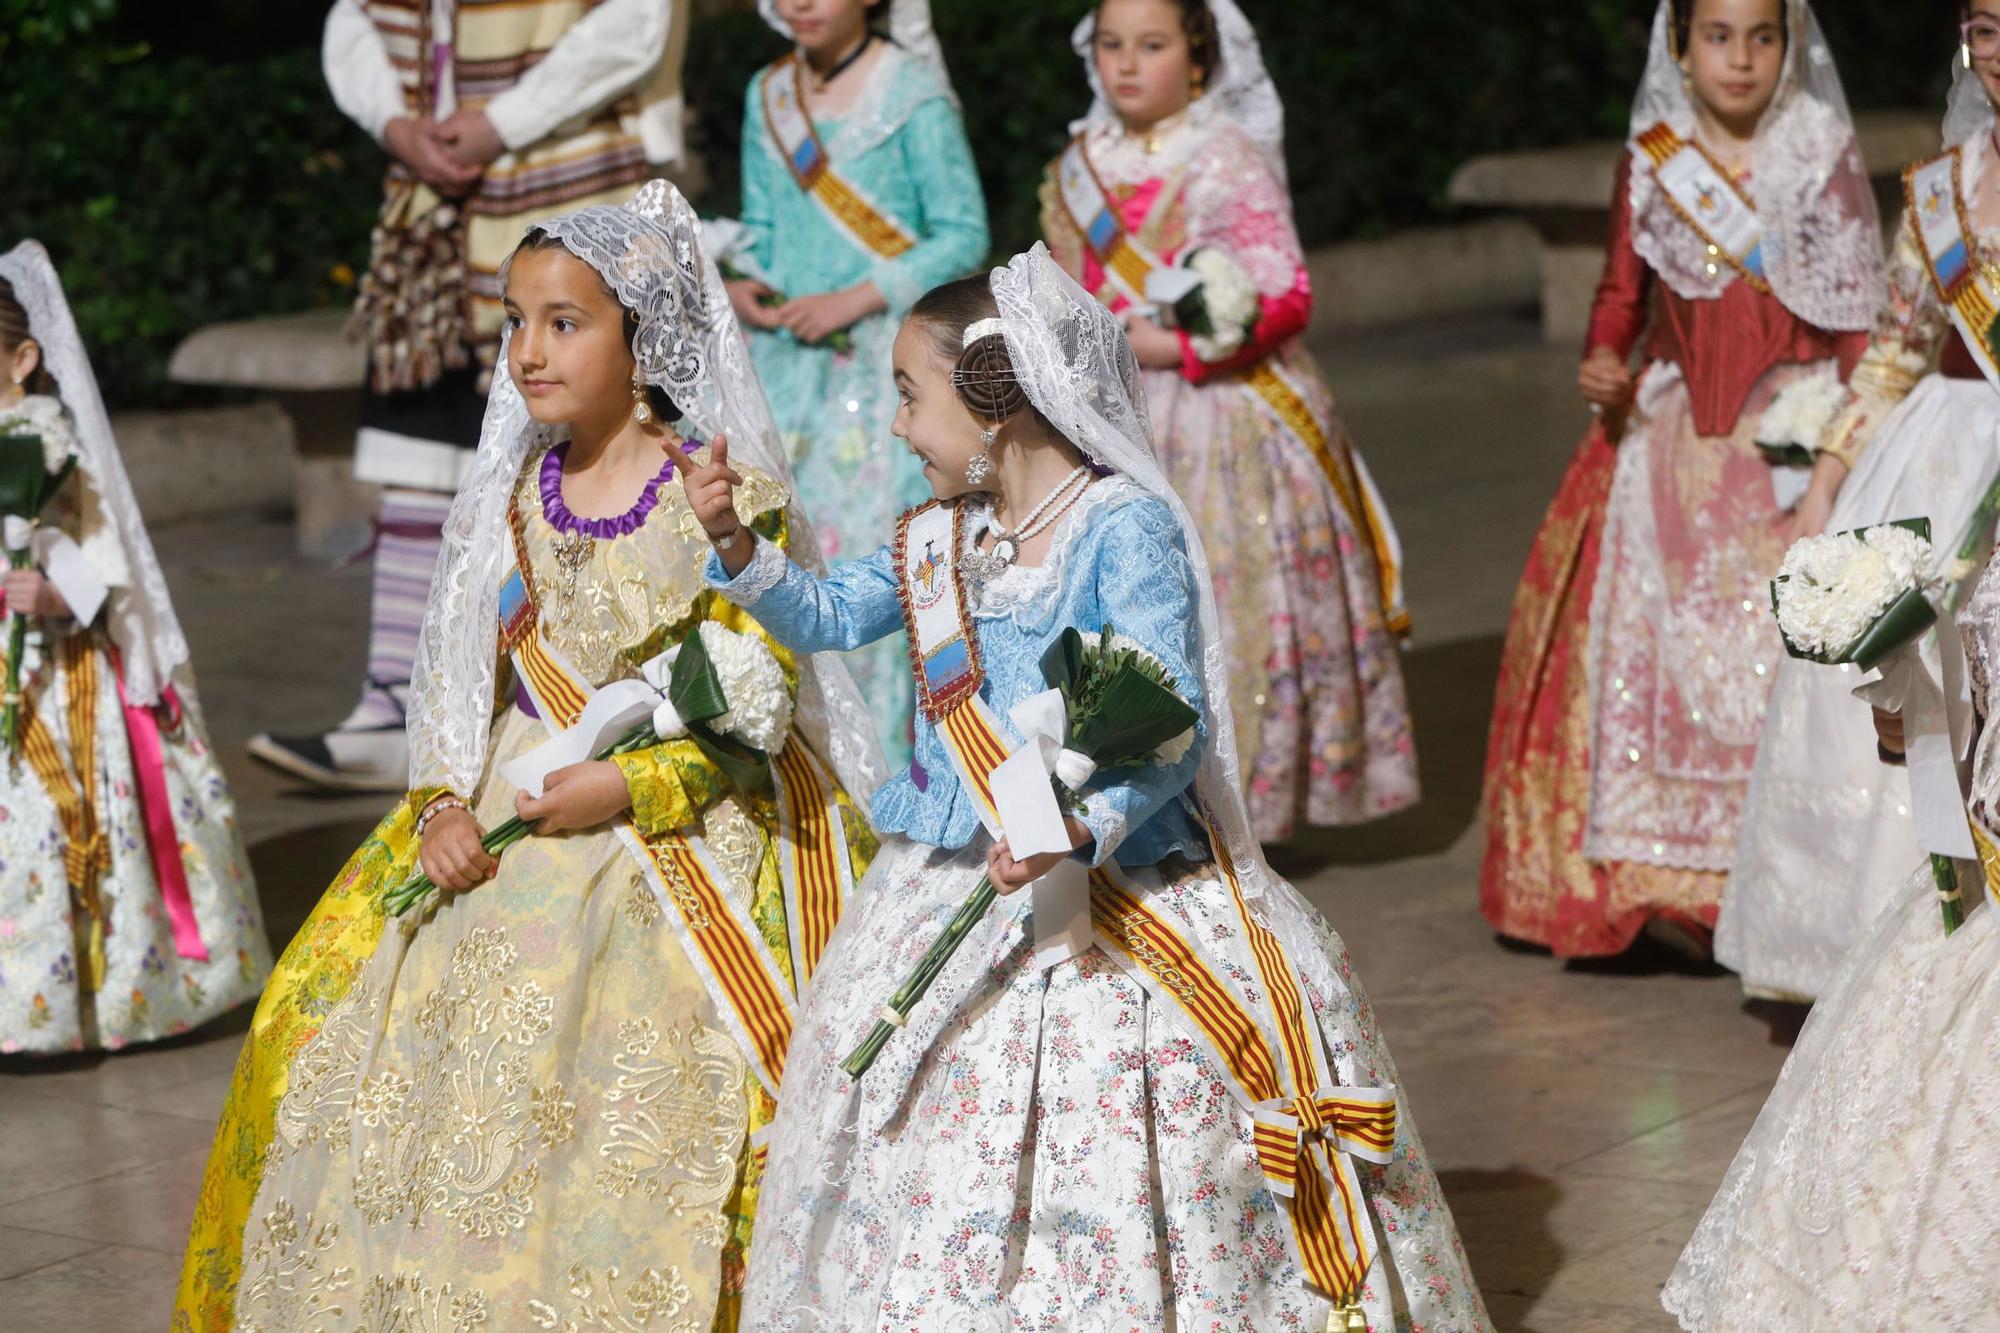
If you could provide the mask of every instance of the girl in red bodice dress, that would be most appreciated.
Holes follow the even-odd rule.
[[[1597,417],[1567,470],[1526,563],[1505,643],[1485,773],[1482,911],[1503,935],[1548,946],[1560,957],[1618,954],[1644,929],[1689,952],[1706,954],[1733,848],[1772,677],[1782,652],[1767,589],[1789,541],[1821,529],[1852,458],[1823,450],[1807,469],[1773,466],[1757,445],[1844,378],[1862,349],[1880,288],[1880,226],[1837,77],[1807,0],[1662,0],[1614,191],[1609,244],[1578,382]],[[1643,367],[1634,375],[1627,360],[1644,333]]]

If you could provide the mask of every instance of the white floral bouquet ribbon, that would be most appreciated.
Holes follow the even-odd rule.
[[[1009,718],[1023,743],[991,773],[990,783],[993,800],[1011,852],[1018,859],[1046,852],[1069,852],[1070,836],[1051,778],[1078,792],[1098,770],[1092,757],[1062,745],[1067,729],[1067,711],[1061,689],[1050,688],[1019,702],[1009,712]],[[1087,867],[1067,858],[1031,886],[1036,941],[1035,965],[1044,970],[1087,951],[1092,938]]]
[[[590,760],[652,718],[656,737],[673,738],[657,729],[660,713],[671,713],[674,724],[680,721],[664,691],[673,655],[666,652],[642,664],[640,678],[612,681],[592,695],[576,723],[499,767],[498,776],[534,799],[543,796],[547,776],[564,768]],[[684,725],[674,735],[685,735]]]

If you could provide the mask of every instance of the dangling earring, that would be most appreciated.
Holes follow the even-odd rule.
[[[1190,101],[1200,100],[1205,94],[1205,72],[1198,67],[1192,72],[1190,90]]]
[[[1962,40],[1961,45],[1961,58],[1965,69],[1970,70],[1972,67],[1972,60],[1968,42]]]
[[[1692,96],[1693,88],[1691,72],[1685,63],[1679,66],[1682,87],[1685,95]]]
[[[649,424],[654,420],[654,413],[649,399],[648,388],[642,374],[635,369],[632,384],[633,407],[631,412],[632,418],[636,423],[642,426]]]
[[[991,425],[980,431],[981,451],[968,462],[965,472],[966,481],[971,486],[980,487],[990,479],[995,469],[990,453],[997,436],[997,429]]]

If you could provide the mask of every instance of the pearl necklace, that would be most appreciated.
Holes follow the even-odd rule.
[[[1091,476],[1089,465],[1079,465],[1061,482],[1011,531],[993,521],[994,545],[981,559],[990,575],[996,575],[1013,564],[1018,558],[1021,545],[1046,529],[1065,513],[1070,503],[1088,486]]]

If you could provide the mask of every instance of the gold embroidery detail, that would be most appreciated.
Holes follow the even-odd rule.
[[[1185,1002],[1192,1004],[1196,998],[1195,987],[1178,969],[1172,966],[1141,931],[1146,919],[1138,914],[1128,914],[1117,921],[1121,941],[1145,966],[1148,972],[1164,987],[1172,992]]]
[[[642,929],[648,928],[660,920],[664,910],[642,876],[635,876],[621,907],[625,915],[635,927]]]
[[[417,1274],[400,1274],[394,1278],[372,1277],[363,1304],[362,1327],[408,1333],[468,1333],[489,1323],[488,1301],[483,1291],[476,1287],[461,1293],[449,1281],[434,1287]]]
[[[703,841],[720,871],[719,885],[737,905],[748,909],[764,852],[765,838],[761,830],[741,809],[734,799],[725,799],[710,810],[704,820]]]
[[[710,1207],[726,1197],[735,1181],[738,1152],[747,1131],[748,1107],[743,1094],[743,1060],[730,1036],[697,1023],[671,1027],[663,1034],[650,1019],[641,1018],[620,1024],[621,1052],[613,1059],[620,1076],[603,1094],[612,1107],[599,1115],[606,1132],[596,1151],[605,1164],[593,1181],[607,1197],[623,1198],[636,1186],[646,1197],[660,1199],[676,1216]],[[701,1237],[719,1246],[724,1234],[718,1215],[708,1218],[717,1224]]]
[[[688,1306],[693,1296],[678,1267],[670,1265],[663,1271],[649,1266],[619,1291],[620,1268],[606,1267],[601,1279],[581,1263],[569,1268],[568,1312],[539,1299],[527,1303],[539,1329],[576,1333],[586,1329],[633,1333],[656,1329],[661,1333],[703,1333]]]
[[[313,1320],[342,1318],[345,1308],[334,1299],[353,1282],[353,1268],[344,1265],[322,1268],[323,1258],[339,1241],[339,1227],[334,1222],[319,1223],[310,1212],[301,1224],[290,1202],[280,1201],[261,1219],[261,1237],[245,1252],[244,1279],[238,1293],[238,1329],[251,1333],[284,1333],[309,1326]]]

